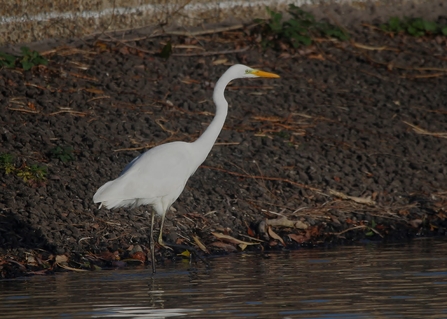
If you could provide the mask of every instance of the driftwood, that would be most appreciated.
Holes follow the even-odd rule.
[[[290,220],[285,216],[283,216],[283,217],[275,219],[267,219],[265,222],[265,226],[282,227],[295,228],[304,230],[308,228],[309,226],[301,221],[294,221]]]

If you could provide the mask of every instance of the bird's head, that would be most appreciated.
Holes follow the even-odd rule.
[[[231,72],[236,76],[234,77],[243,78],[251,78],[255,77],[272,78],[279,78],[280,76],[276,74],[259,70],[251,68],[241,64],[236,64],[230,68]]]

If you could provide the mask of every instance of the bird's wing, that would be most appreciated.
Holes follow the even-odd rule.
[[[197,168],[192,166],[192,159],[193,155],[189,143],[179,142],[174,142],[155,147],[144,153],[129,163],[118,178],[103,185],[97,192],[94,197],[94,202],[103,202],[110,201],[140,199],[154,199],[175,194],[182,191],[188,179]]]
[[[132,167],[135,162],[143,155],[145,154],[143,153],[141,154],[135,158],[125,166],[125,167],[121,172],[119,175],[120,176],[124,175],[128,169]]]

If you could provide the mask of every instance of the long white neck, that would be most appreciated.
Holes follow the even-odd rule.
[[[192,143],[195,150],[196,158],[198,162],[197,167],[206,159],[223,127],[227,115],[228,109],[228,103],[225,99],[224,95],[224,91],[227,85],[234,77],[227,72],[216,82],[213,95],[213,100],[216,106],[216,111],[215,116],[210,124],[203,134],[194,142]]]

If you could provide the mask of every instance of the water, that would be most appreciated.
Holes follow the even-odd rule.
[[[376,245],[303,250],[268,254],[264,256],[258,254],[242,253],[210,260],[211,267],[207,269],[199,263],[194,270],[185,262],[159,268],[155,276],[151,276],[150,267],[141,269],[58,274],[51,276],[0,281],[0,318],[244,318],[437,318],[447,318],[447,240],[417,240],[409,244]]]

